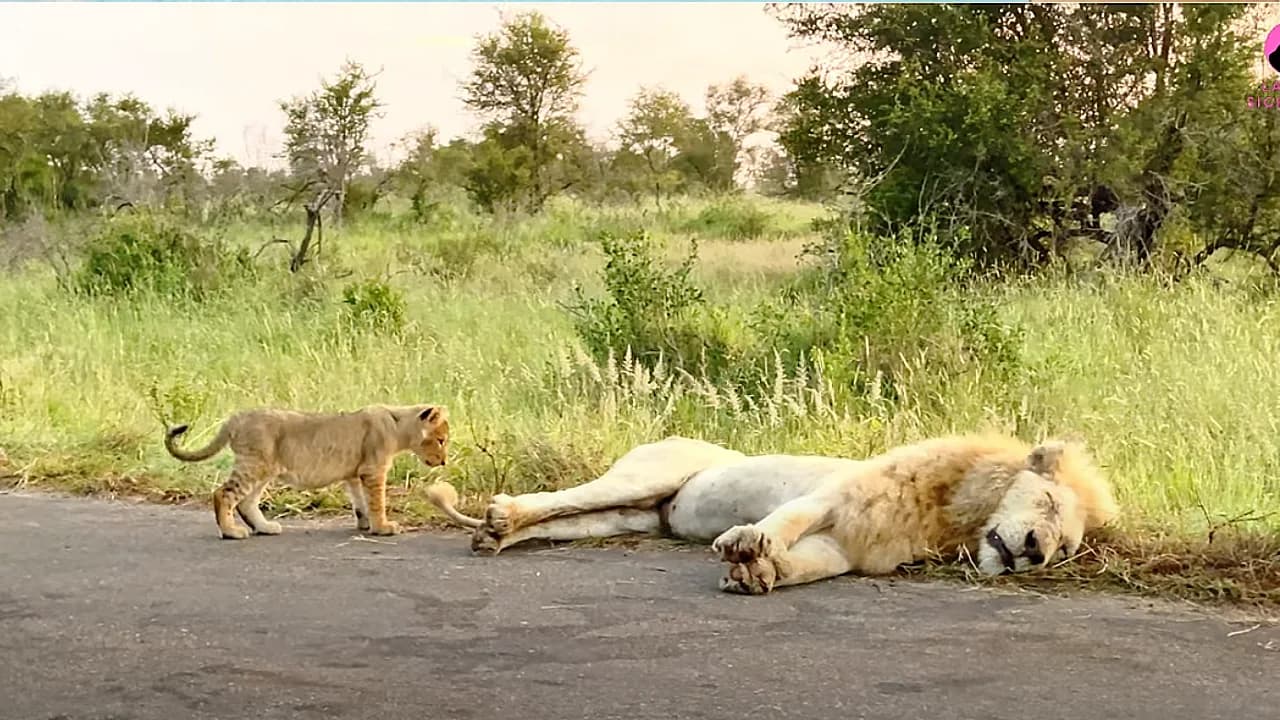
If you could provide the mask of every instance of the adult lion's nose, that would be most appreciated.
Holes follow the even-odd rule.
[[[1040,565],[1044,563],[1045,557],[1041,549],[1036,535],[1034,530],[1029,530],[1024,541],[1023,556],[1034,565]]]

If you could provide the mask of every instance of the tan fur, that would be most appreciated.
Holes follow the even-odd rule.
[[[1052,440],[1033,447],[1017,439],[995,435],[967,435],[931,439],[898,447],[864,461],[778,456],[745,457],[720,447],[676,437],[632,450],[597,480],[558,492],[494,497],[484,519],[466,518],[465,526],[474,527],[473,548],[494,553],[513,543],[535,538],[570,539],[636,532],[666,532],[690,539],[714,537],[712,546],[729,566],[720,584],[725,591],[755,594],[850,572],[872,575],[892,572],[897,566],[938,556],[956,558],[967,552],[984,574],[1026,571],[1075,553],[1084,533],[1109,521],[1119,512],[1108,484],[1081,446]],[[725,523],[725,507],[753,507],[754,515]],[[459,515],[443,492],[431,500],[451,517]]]
[[[456,508],[459,498],[455,489],[448,482],[440,481],[429,486],[426,492],[429,501],[455,522],[465,527],[476,528],[483,524],[481,520],[467,516],[460,512]]]
[[[189,462],[207,460],[229,445],[236,457],[229,479],[213,493],[215,517],[223,539],[243,539],[250,532],[234,522],[233,509],[257,534],[279,535],[281,526],[264,518],[259,507],[260,496],[271,481],[277,479],[296,488],[317,489],[343,481],[350,496],[359,529],[381,536],[399,533],[399,525],[386,518],[386,474],[397,454],[412,452],[427,466],[440,466],[446,463],[449,428],[446,408],[437,405],[393,406],[376,405],[349,412],[321,414],[279,409],[257,409],[238,412],[225,421],[211,442],[198,450],[183,450],[175,442],[188,428],[184,425],[171,428],[164,437],[167,451],[177,459]]]

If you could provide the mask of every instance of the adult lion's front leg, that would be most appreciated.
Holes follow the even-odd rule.
[[[747,594],[765,594],[777,586],[806,582],[849,571],[849,563],[834,540],[824,535],[825,542],[800,547],[803,536],[829,525],[833,498],[830,493],[818,492],[786,502],[757,523],[732,527],[715,539],[711,546],[730,567],[720,584],[722,590]],[[837,573],[828,571],[842,567]]]
[[[852,565],[840,544],[829,534],[821,533],[802,538],[788,550],[780,551],[774,548],[769,556],[736,556],[742,562],[732,562],[719,583],[720,589],[725,592],[754,595],[766,594],[775,588],[809,583],[847,573],[852,569]]]
[[[770,592],[777,583],[778,574],[774,559],[778,553],[775,541],[754,525],[741,525],[728,529],[713,541],[711,549],[720,554],[722,561],[730,565],[720,584],[720,589],[729,592],[758,595]]]

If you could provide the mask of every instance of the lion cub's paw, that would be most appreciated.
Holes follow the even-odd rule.
[[[722,591],[736,594],[753,595],[760,595],[769,593],[777,582],[777,574],[776,569],[772,562],[766,559],[760,558],[747,563],[738,563],[730,565],[725,575],[720,579],[719,586]]]
[[[712,542],[712,549],[720,554],[722,561],[737,564],[749,563],[759,558],[766,558],[772,555],[773,543],[770,537],[752,525],[739,525],[731,528],[723,533]]]
[[[400,524],[394,521],[388,521],[378,526],[372,527],[368,532],[373,535],[378,536],[388,536],[397,535],[402,533],[402,528]]]
[[[248,538],[251,534],[250,530],[244,527],[238,525],[234,525],[228,528],[220,528],[220,532],[222,539],[233,540],[239,540]]]
[[[515,515],[512,505],[513,498],[506,494],[497,494],[492,497],[490,503],[486,509],[485,518],[486,524],[491,532],[499,537],[507,535],[515,530]]]
[[[280,523],[273,521],[268,521],[258,527],[254,528],[254,532],[263,535],[278,535],[282,533],[283,529]]]

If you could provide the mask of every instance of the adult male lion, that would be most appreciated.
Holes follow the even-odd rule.
[[[786,455],[747,456],[708,442],[675,436],[632,449],[598,479],[562,491],[493,496],[482,520],[456,511],[457,494],[448,483],[435,483],[428,492],[432,503],[457,522],[473,529],[472,550],[491,554],[529,539],[566,540],[636,533],[663,534],[711,544],[728,566],[719,588],[732,593],[763,594],[782,586],[806,583],[847,573],[882,574],[934,554],[955,558],[965,549],[985,574],[1026,571],[1074,554],[1086,532],[1114,518],[1118,510],[1109,485],[1080,445],[1050,440],[1034,447],[1015,439],[992,435],[966,435],[931,439],[895,448],[866,460]]]

